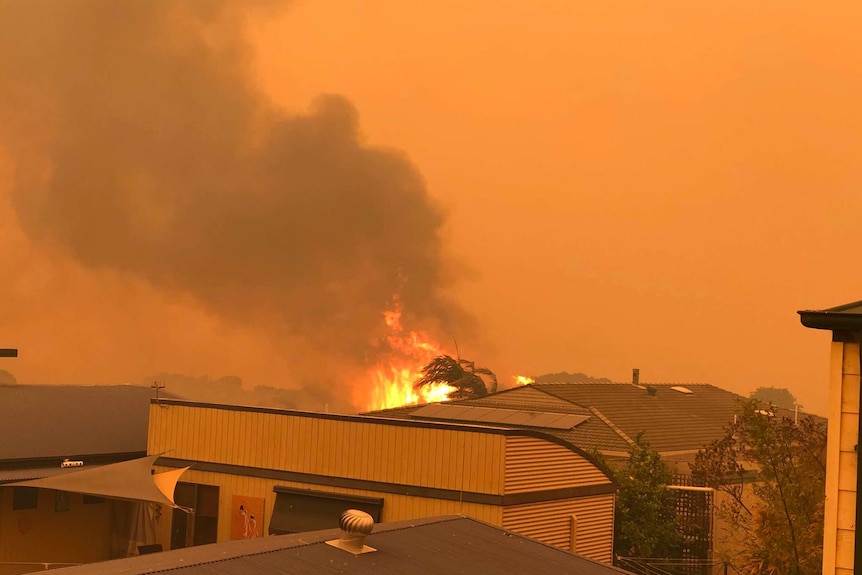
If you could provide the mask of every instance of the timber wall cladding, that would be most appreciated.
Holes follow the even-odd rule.
[[[356,421],[211,407],[172,405],[150,405],[149,453],[164,453],[168,457],[365,480],[502,495],[506,437],[502,435],[431,427],[417,427],[365,421]]]
[[[827,489],[826,530],[835,533],[832,537],[827,535],[824,539],[824,573],[828,563],[834,563],[834,572],[840,575],[852,573],[855,565],[856,513],[858,458],[857,451],[860,409],[859,401],[860,367],[859,345],[855,343],[833,343],[833,346],[842,346],[836,350],[840,364],[840,374],[832,384],[831,399],[830,430],[828,437],[827,461]],[[827,553],[832,556],[827,561]],[[837,435],[833,430],[838,427]],[[837,461],[836,467],[832,461]]]
[[[503,510],[503,528],[564,549],[571,549],[572,525],[571,517],[574,515],[577,519],[576,542],[575,548],[577,553],[599,561],[610,563],[612,557],[614,496],[611,494],[557,501],[553,501],[509,507]]]
[[[609,484],[609,480],[595,465],[583,457],[558,444],[532,437],[508,436],[506,440],[506,458],[505,493],[510,494],[566,487],[574,485],[585,486]]]

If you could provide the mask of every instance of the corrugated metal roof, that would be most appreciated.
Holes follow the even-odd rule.
[[[450,516],[376,525],[365,542],[377,551],[356,556],[323,543],[339,537],[339,530],[329,530],[222,543],[82,566],[53,570],[58,575],[135,575],[170,571],[179,575],[258,575],[264,573],[289,573],[293,575],[401,575],[407,573],[418,575],[460,574],[487,575],[622,575],[628,572],[581,557],[466,517]]]
[[[0,460],[33,459],[49,457],[70,457],[102,454],[146,452],[149,405],[153,393],[151,389],[133,385],[98,386],[0,385],[0,404],[2,411],[4,433],[0,434]]]
[[[411,417],[488,423],[496,423],[538,428],[565,430],[570,429],[589,419],[590,415],[507,409],[495,407],[484,407],[454,403],[437,403],[423,406],[411,413]]]
[[[48,468],[44,467],[38,468],[8,469],[0,469],[0,484],[38,479],[59,475],[80,470],[80,468],[61,468],[58,466]]]

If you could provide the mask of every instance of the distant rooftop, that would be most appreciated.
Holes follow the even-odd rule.
[[[4,431],[0,436],[0,463],[7,467],[18,460],[73,457],[82,458],[99,454],[146,453],[149,406],[154,391],[145,387],[129,385],[99,386],[62,386],[13,384],[0,386],[0,403],[2,410]]]
[[[549,383],[530,384],[535,389],[574,404],[586,407],[597,414],[601,414],[618,433],[633,440],[640,432],[653,448],[660,452],[696,451],[723,435],[725,427],[733,421],[734,415],[738,413],[744,397],[706,383],[652,383],[640,382],[639,386],[628,383]],[[787,410],[780,410],[782,414],[792,417],[794,412]],[[508,390],[502,394],[516,395],[518,390]]]
[[[665,455],[691,454],[720,438],[739,410],[744,397],[708,384],[700,383],[621,383],[588,381],[557,383],[534,383],[505,390],[479,398],[445,403],[446,408],[412,406],[372,412],[368,415],[381,417],[420,418],[444,418],[446,414],[460,407],[482,407],[508,411],[502,413],[537,413],[537,418],[517,420],[511,417],[496,417],[497,424],[515,427],[528,427],[554,421],[560,422],[558,428],[546,428],[541,430],[574,446],[588,451],[594,449],[611,456],[623,455],[640,432],[653,448]],[[555,418],[555,414],[577,415],[582,421],[571,427],[567,420]],[[466,421],[480,413],[466,410],[455,413],[458,419]],[[776,412],[782,416],[794,417],[794,411],[776,408]]]

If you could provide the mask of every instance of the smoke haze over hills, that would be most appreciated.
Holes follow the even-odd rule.
[[[443,346],[457,336],[462,355],[494,370],[504,386],[513,376],[576,370],[626,382],[636,366],[646,382],[705,382],[744,395],[761,386],[787,388],[814,413],[826,413],[829,333],[803,328],[795,311],[858,301],[862,275],[856,270],[862,133],[859,26],[862,4],[850,1],[636,2],[406,2],[402,0],[279,2],[125,2],[0,0],[0,346],[20,348],[19,358],[0,362],[23,383],[117,383],[163,372],[199,377],[242,376],[243,388],[264,385],[333,389],[380,355],[380,312],[403,281],[404,327],[429,329]],[[389,196],[404,200],[411,234],[389,233]],[[312,162],[284,143],[286,139],[326,148],[325,162]],[[298,171],[322,179],[314,197],[306,180],[278,184]],[[355,193],[340,187],[344,173],[369,185]],[[476,317],[474,332],[448,295]],[[383,246],[371,236],[386,221],[383,233],[395,245]],[[469,262],[470,274],[447,251]]]
[[[409,323],[433,330],[469,321],[444,295],[447,271],[440,235],[446,215],[429,195],[419,172],[401,152],[364,145],[357,110],[344,97],[324,94],[313,101],[307,114],[288,114],[274,107],[255,86],[243,25],[251,9],[243,2],[113,2],[75,0],[68,2],[5,2],[0,7],[0,75],[4,80],[0,141],[14,168],[8,199],[34,251],[49,250],[54,258],[70,257],[79,270],[110,273],[121,282],[141,282],[167,297],[190,303],[223,324],[259,332],[306,385],[332,385],[373,360],[384,331],[382,314],[397,293]]]

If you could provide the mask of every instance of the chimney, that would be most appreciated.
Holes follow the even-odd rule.
[[[637,368],[633,368],[632,371],[632,383],[635,387],[639,385],[639,369]]]
[[[339,539],[326,541],[325,543],[331,546],[336,547],[356,555],[375,551],[377,550],[364,544],[366,536],[371,533],[374,523],[373,518],[367,513],[360,510],[353,509],[349,509],[341,515],[340,522],[340,526],[342,533]]]

